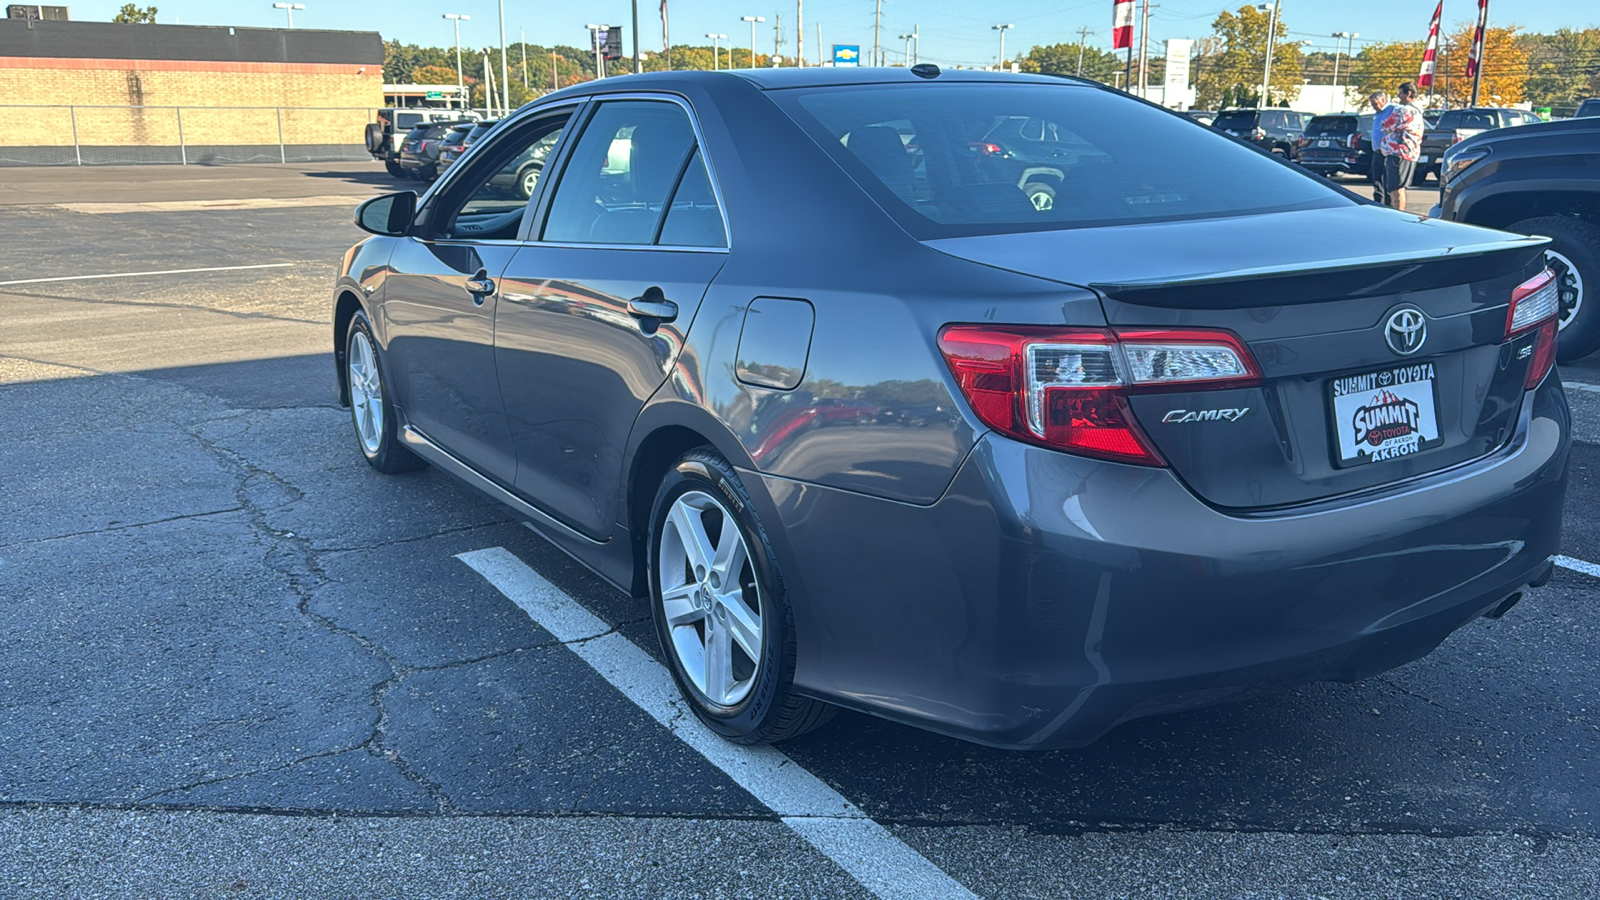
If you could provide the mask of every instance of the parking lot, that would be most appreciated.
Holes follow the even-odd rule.
[[[1600,356],[1561,369],[1577,425],[1561,567],[1501,620],[1473,622],[1425,659],[1359,684],[1318,684],[1246,703],[1131,722],[1085,750],[1030,754],[991,750],[852,713],[771,753],[707,742],[688,712],[663,699],[650,614],[514,521],[506,510],[436,471],[382,477],[362,461],[334,392],[329,291],[340,254],[362,236],[349,220],[354,204],[395,184],[375,163],[294,166],[0,169],[6,247],[0,258],[0,764],[0,896],[374,896],[817,897],[974,895],[982,897],[1600,897],[1600,609]],[[1437,193],[1410,191],[1411,210],[1424,213]]]

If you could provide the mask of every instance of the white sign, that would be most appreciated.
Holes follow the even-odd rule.
[[[1182,39],[1167,39],[1165,43],[1165,74],[1164,85],[1166,89],[1166,96],[1171,96],[1189,87],[1192,40]]]

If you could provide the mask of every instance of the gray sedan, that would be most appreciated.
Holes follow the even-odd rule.
[[[1125,720],[1322,679],[1359,679],[1420,657],[1473,618],[1498,615],[1551,573],[1567,476],[1569,417],[1553,366],[1558,293],[1538,240],[1383,209],[1195,122],[1089,82],[918,68],[676,72],[608,79],[553,93],[509,117],[425,193],[376,197],[357,212],[371,237],[346,253],[333,299],[339,396],[351,405],[357,449],[383,473],[436,465],[497,500],[652,611],[665,659],[690,707],[716,732],[742,743],[792,738],[847,707],[987,744],[1024,749],[1083,745]],[[1021,180],[1048,185],[1052,203],[1035,203],[988,145],[1003,122],[1019,122],[1075,150]],[[527,200],[506,189],[536,152],[542,165]]]

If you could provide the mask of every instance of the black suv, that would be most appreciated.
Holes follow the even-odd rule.
[[[1575,118],[1600,117],[1600,98],[1586,99],[1578,107],[1574,115]]]
[[[413,128],[402,143],[399,164],[409,177],[431,182],[438,175],[440,154],[444,140],[462,122],[437,122]]]
[[[1302,166],[1327,176],[1351,173],[1370,178],[1372,158],[1371,130],[1374,118],[1372,114],[1347,113],[1314,116],[1307,124],[1303,135],[1298,142],[1297,159]]]
[[[1487,132],[1455,144],[1444,155],[1440,204],[1434,211],[1438,218],[1551,237],[1548,256],[1562,281],[1558,359],[1567,363],[1600,349],[1600,313],[1595,310],[1600,293],[1600,118],[1583,118]]]
[[[1312,115],[1304,112],[1271,108],[1267,109],[1231,109],[1220,111],[1212,122],[1211,127],[1288,159],[1295,159],[1299,141]]]

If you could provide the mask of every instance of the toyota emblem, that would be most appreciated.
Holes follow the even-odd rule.
[[[1413,307],[1407,307],[1396,310],[1389,316],[1385,329],[1385,338],[1390,349],[1397,355],[1408,356],[1415,354],[1422,348],[1427,336],[1426,318],[1420,310]]]

